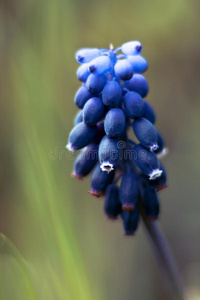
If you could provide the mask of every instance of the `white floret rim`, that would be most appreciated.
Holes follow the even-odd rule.
[[[157,143],[155,143],[153,144],[149,147],[151,152],[152,152],[158,149],[159,147]]]
[[[163,171],[159,169],[156,169],[152,170],[152,171],[149,175],[149,180],[154,180],[162,175]]]
[[[107,171],[105,172],[109,173],[113,170],[114,170],[113,164],[108,161],[104,162],[100,165],[100,169],[101,167],[102,171]]]
[[[76,149],[73,147],[72,143],[68,143],[66,146],[66,148],[70,151],[74,153]]]

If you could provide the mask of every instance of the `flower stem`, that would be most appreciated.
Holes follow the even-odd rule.
[[[164,237],[161,231],[158,226],[157,221],[152,221],[148,220],[143,207],[141,200],[139,200],[138,206],[140,213],[142,219],[145,227],[148,233],[150,241],[154,251],[157,260],[161,268],[166,285],[170,294],[169,299],[180,300],[184,300],[185,298],[184,293],[184,289],[181,277],[176,264],[170,250]]]

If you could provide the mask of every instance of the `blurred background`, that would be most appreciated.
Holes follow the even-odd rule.
[[[162,133],[169,149],[169,155],[162,161],[168,172],[168,188],[159,193],[162,210],[159,223],[169,243],[177,262],[185,284],[189,299],[200,299],[200,226],[199,175],[200,163],[200,140],[199,136],[200,120],[200,89],[199,85],[200,59],[200,23],[199,18],[200,4],[199,0],[142,0],[138,1],[46,0],[0,0],[0,123],[0,233],[0,300],[7,300],[56,300],[127,300],[131,299],[142,300],[169,300],[160,271],[141,223],[135,237],[131,238],[124,237],[121,221],[111,222],[107,221],[103,212],[103,199],[95,199],[88,194],[90,178],[80,182],[71,177],[73,158],[69,156],[65,148],[69,132],[73,125],[73,117],[77,111],[73,101],[74,95],[80,84],[76,78],[76,70],[78,66],[74,58],[75,50],[84,47],[93,47],[106,48],[113,42],[115,48],[130,40],[140,40],[143,46],[143,56],[149,61],[149,69],[145,74],[150,86],[150,92],[147,99],[153,106],[157,114],[156,128]]]

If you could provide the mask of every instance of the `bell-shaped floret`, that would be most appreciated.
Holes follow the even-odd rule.
[[[160,170],[162,170],[162,172],[161,176],[150,182],[151,185],[155,186],[157,191],[159,191],[165,188],[167,188],[167,174],[165,169],[163,165],[160,162]]]
[[[122,178],[121,185],[119,191],[119,195],[120,201],[122,205],[122,209],[125,210],[134,210],[139,196],[137,180],[136,176],[133,174],[127,173],[129,174],[124,174]]]
[[[126,113],[127,116],[131,118],[141,117],[144,113],[144,102],[142,98],[138,93],[134,92],[128,92],[124,97],[124,106]]]
[[[109,111],[106,115],[104,122],[104,128],[106,133],[109,137],[116,138],[122,135],[125,129],[126,122],[124,114],[122,110],[118,108],[114,108],[110,110]]]
[[[139,73],[139,74],[144,72],[146,71],[148,67],[148,62],[147,64],[146,58],[145,60],[142,56],[138,55],[135,55],[137,56],[128,56],[127,58],[133,67],[134,71],[134,73]]]
[[[146,119],[142,117],[135,120],[132,125],[133,127],[134,132],[137,138],[143,146],[147,148],[151,151],[155,151],[158,147],[158,135],[157,131],[151,122],[150,122]]]
[[[91,126],[95,125],[103,118],[104,114],[104,105],[101,99],[96,97],[95,97],[88,100],[83,109],[83,120],[86,124]]]
[[[100,164],[97,164],[94,170],[91,180],[91,189],[89,193],[94,196],[99,197],[104,194],[105,191],[107,186],[112,183],[114,176],[114,172],[106,173],[108,172],[103,172],[100,167]]]
[[[100,50],[96,48],[85,48],[78,50],[75,55],[75,57],[78,63],[82,64],[83,63],[87,63],[94,59],[100,55]]]
[[[105,75],[104,74],[98,75],[90,74],[88,78],[87,79],[86,83],[86,87],[90,93],[95,94],[99,94],[103,89],[107,81],[107,79]]]
[[[122,96],[122,89],[118,82],[114,81],[109,81],[104,87],[102,94],[102,99],[103,103],[107,106],[113,107],[117,107],[120,104]]]
[[[122,80],[126,81],[131,79],[133,75],[134,71],[132,66],[130,62],[126,59],[121,59],[123,60],[118,60],[114,67],[114,70],[117,77]]]
[[[119,141],[116,139],[109,138],[106,134],[101,141],[99,147],[99,160],[101,165],[101,169],[109,173],[110,171],[114,170],[114,168],[117,164],[117,162],[119,158],[119,154],[120,148],[119,150],[118,143]]]
[[[75,161],[74,165],[74,169],[72,175],[77,178],[80,179],[87,175],[91,172],[98,160],[98,145],[94,144],[89,144],[78,156]]]
[[[140,54],[142,50],[142,46],[140,42],[138,41],[129,41],[131,42],[124,43],[122,46],[122,52],[126,55],[138,55]]]
[[[69,150],[74,152],[76,150],[81,149],[88,145],[92,140],[94,137],[97,130],[97,127],[95,126],[91,127],[86,124],[83,122],[81,122],[74,127],[70,133],[68,143],[66,147]]]
[[[80,108],[83,108],[85,104],[90,98],[94,97],[94,94],[90,93],[85,86],[86,85],[82,85],[78,90],[75,96],[74,101],[76,105]]]
[[[134,210],[122,210],[122,214],[121,214],[123,222],[124,228],[124,234],[128,236],[134,235],[135,232],[138,226],[139,218],[139,212],[137,206],[136,206]]]
[[[107,56],[99,56],[90,62],[88,69],[90,72],[91,73],[95,75],[99,75],[103,73],[105,73],[111,70],[112,66],[112,64],[110,58]]]
[[[109,184],[106,190],[106,194],[104,208],[105,212],[107,216],[107,218],[112,219],[112,220],[116,219],[121,212],[121,204],[119,200],[119,191],[117,186],[113,184]]]
[[[142,172],[144,175],[149,176],[149,180],[154,180],[159,177],[161,176],[163,171],[160,168],[160,163],[156,156],[153,152],[151,152],[145,148],[140,144],[135,146],[134,147],[132,151],[133,151],[133,157],[135,162],[138,167]]]
[[[149,87],[147,81],[144,76],[143,76],[139,74],[134,74],[134,76],[129,80],[125,83],[126,88],[132,91],[136,92],[141,95],[142,98],[146,96],[148,96],[147,95],[149,91]]]

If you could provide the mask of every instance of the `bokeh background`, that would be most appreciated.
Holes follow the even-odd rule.
[[[113,223],[106,220],[103,211],[103,199],[97,199],[89,196],[89,178],[81,182],[70,177],[73,164],[73,157],[69,157],[65,148],[69,132],[73,125],[73,116],[77,110],[73,102],[74,94],[80,84],[76,78],[77,63],[74,58],[75,50],[84,47],[93,47],[106,48],[112,42],[116,48],[128,40],[140,40],[143,45],[143,56],[149,61],[149,69],[146,75],[151,89],[147,99],[154,107],[157,114],[157,129],[164,135],[170,154],[162,161],[168,172],[168,188],[159,193],[162,211],[159,223],[168,241],[176,259],[188,293],[188,299],[200,299],[200,221],[200,202],[199,198],[200,186],[200,154],[200,88],[199,84],[200,60],[200,23],[199,18],[200,4],[198,0],[137,0],[104,0],[100,1],[90,0],[0,0],[0,7],[0,146],[0,246],[0,300],[7,300],[59,300],[145,300],[169,300],[160,271],[141,223],[135,238],[125,238],[120,220]]]

